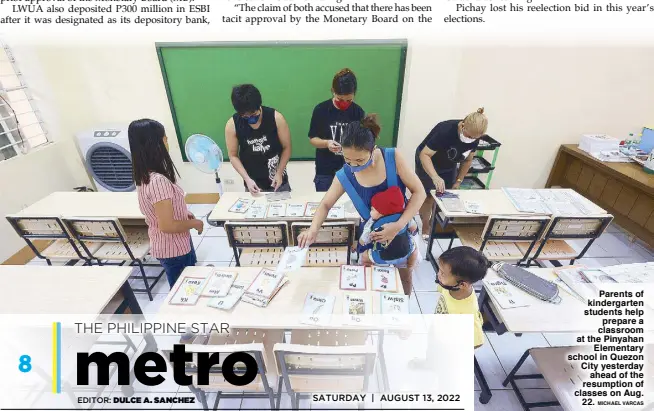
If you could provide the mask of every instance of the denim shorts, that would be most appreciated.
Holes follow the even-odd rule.
[[[181,274],[185,267],[196,266],[197,260],[195,250],[191,240],[191,251],[184,255],[176,257],[158,259],[158,260],[164,269],[171,289]]]
[[[313,181],[314,181],[316,192],[327,192],[331,185],[335,176],[333,175],[316,175]]]

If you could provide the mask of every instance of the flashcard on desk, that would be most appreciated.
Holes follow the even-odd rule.
[[[229,212],[241,213],[245,213],[254,202],[254,200],[252,199],[246,199],[240,198],[230,207]]]
[[[272,297],[273,294],[284,277],[284,273],[278,273],[268,269],[263,268],[252,283],[245,292],[254,296],[261,297],[268,299]]]
[[[265,218],[266,214],[267,206],[266,204],[259,203],[255,203],[250,206],[250,207],[246,213],[245,216],[246,219],[261,219]]]
[[[224,297],[220,297],[212,298],[207,305],[210,307],[225,310],[229,310],[240,300],[243,295],[248,284],[241,282],[235,282],[229,290],[228,294]]]
[[[226,297],[233,283],[237,276],[237,272],[218,271],[214,271],[212,275],[209,277],[207,285],[202,293],[202,296],[219,297]]]
[[[287,205],[284,203],[273,203],[268,205],[267,217],[270,218],[276,218],[285,217],[286,213]]]
[[[286,273],[300,269],[306,262],[308,248],[302,248],[295,246],[293,247],[287,247],[284,252],[277,267],[276,272],[282,273]]]
[[[532,301],[534,301],[533,298],[521,290],[502,279],[498,279],[492,281],[484,282],[488,287],[489,292],[494,296],[501,308],[505,309],[529,306]]]
[[[466,212],[474,214],[481,214],[482,212],[482,206],[480,202],[466,200],[464,203],[464,207]]]
[[[318,208],[320,204],[321,203],[315,202],[308,202],[306,206],[305,217],[313,217]]]
[[[402,316],[409,314],[409,297],[405,295],[392,293],[382,293],[380,301],[381,307],[381,313],[383,317],[384,323],[392,325],[397,325],[401,323]]]
[[[308,293],[305,300],[302,319],[300,322],[304,324],[309,324],[324,325],[328,324],[335,304],[335,296],[312,293]]]
[[[344,219],[345,217],[345,211],[343,206],[336,206],[331,208],[328,214],[328,219]]]
[[[344,290],[366,290],[365,271],[365,266],[358,266],[344,265],[341,266],[340,281],[340,288]]]
[[[343,296],[343,309],[344,323],[350,325],[361,325],[366,322],[366,315],[371,314],[371,302],[367,295],[353,294],[348,293]]]
[[[286,212],[287,217],[303,217],[305,212],[306,205],[304,204],[288,204]]]
[[[391,267],[387,267],[373,266],[372,271],[372,291],[380,291],[393,292],[397,291],[397,282],[395,268]]]
[[[202,288],[206,279],[202,277],[184,277],[174,294],[170,300],[169,304],[174,305],[195,305],[199,299]]]

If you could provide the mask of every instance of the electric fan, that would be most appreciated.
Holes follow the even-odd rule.
[[[221,181],[218,172],[223,162],[223,155],[221,150],[214,140],[204,135],[198,134],[194,134],[187,139],[185,146],[186,157],[193,163],[198,170],[208,174],[214,173],[218,189],[219,194],[223,196],[223,190]]]

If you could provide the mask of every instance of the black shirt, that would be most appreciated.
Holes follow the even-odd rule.
[[[461,161],[465,160],[464,153],[478,149],[479,139],[472,143],[465,143],[460,140],[458,125],[462,120],[447,120],[437,124],[418,147],[417,152],[419,153],[426,146],[437,153],[432,158],[432,162],[436,170],[449,170],[455,168]]]
[[[233,115],[237,139],[239,146],[239,158],[248,174],[256,183],[259,188],[263,190],[271,190],[275,174],[276,174],[282,151],[282,146],[279,139],[277,127],[275,119],[275,109],[267,107],[262,107],[262,117],[260,126],[256,129],[251,128],[246,119],[244,119],[237,114]],[[284,169],[282,185],[288,182],[288,175]]]
[[[365,115],[362,108],[353,102],[347,110],[340,110],[334,106],[333,101],[330,99],[319,104],[314,108],[311,120],[308,136],[310,138],[316,137],[326,140],[333,140],[340,143],[343,130],[348,123],[361,120]],[[326,147],[325,149],[316,149],[316,175],[333,175],[342,168],[344,163],[343,156],[329,151]]]

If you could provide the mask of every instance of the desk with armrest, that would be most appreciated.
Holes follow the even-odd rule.
[[[463,244],[481,250],[491,261],[512,261],[529,265],[537,260],[549,260],[558,265],[558,259],[576,259],[581,258],[593,242],[606,228],[613,218],[606,211],[586,199],[582,199],[589,215],[570,215],[560,216],[549,213],[530,213],[519,211],[503,190],[449,190],[458,196],[463,205],[466,201],[473,201],[481,204],[481,212],[475,214],[464,211],[453,211],[448,209],[447,200],[436,195],[433,190],[431,194],[435,200],[433,212],[432,233],[434,233],[437,223],[442,227],[452,227],[455,234],[459,237]],[[583,250],[578,254],[564,239],[585,239],[589,240]],[[436,235],[431,235],[427,251],[427,257],[436,271],[437,264],[431,250]],[[450,234],[450,248],[455,237]]]
[[[294,222],[297,221],[311,221],[312,217],[299,216],[297,217],[280,217],[256,219],[246,219],[245,213],[229,212],[230,209],[238,199],[250,199],[262,204],[305,204],[310,202],[317,203],[321,202],[325,193],[316,192],[306,193],[302,193],[290,192],[291,198],[277,201],[269,201],[265,193],[255,196],[249,193],[243,192],[226,192],[222,196],[209,216],[207,220],[213,224],[223,225],[226,222],[247,222],[286,221]],[[341,220],[354,221],[358,224],[360,218],[346,193],[338,201],[335,206],[343,206],[345,213],[343,219],[327,219],[327,221],[336,221]]]

